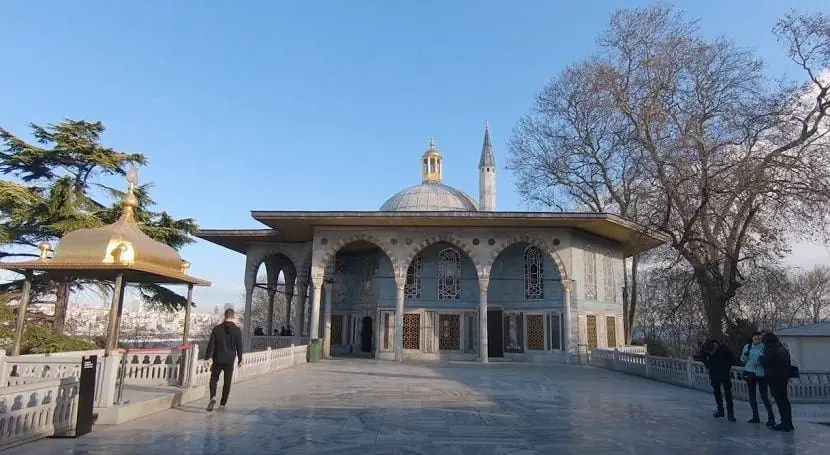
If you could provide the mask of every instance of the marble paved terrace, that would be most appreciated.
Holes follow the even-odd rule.
[[[817,455],[830,453],[830,427],[807,422],[830,419],[830,409],[817,405],[797,407],[796,433],[782,434],[748,423],[748,404],[737,402],[738,423],[712,419],[711,395],[591,367],[494,363],[482,365],[472,363],[414,364],[352,359],[304,365],[234,385],[227,411],[206,414],[204,400],[115,427],[99,428],[82,438],[41,440],[9,451],[33,455],[56,454],[137,454],[160,453],[191,454],[426,454],[661,454],[731,455],[744,453]]]

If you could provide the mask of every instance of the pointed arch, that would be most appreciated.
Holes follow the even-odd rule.
[[[275,284],[280,271],[282,271],[293,279],[297,278],[299,260],[292,253],[277,246],[265,249],[248,261],[248,268],[246,272],[246,283],[256,284],[257,274],[262,264],[265,264],[269,285]]]
[[[505,239],[498,243],[496,247],[492,250],[485,267],[489,271],[502,251],[514,244],[521,243],[536,247],[548,255],[557,269],[561,280],[564,282],[569,279],[566,267],[557,250],[540,239],[534,236],[525,234],[512,236]]]
[[[448,234],[437,234],[425,238],[414,246],[402,259],[401,265],[402,265],[404,272],[415,256],[419,254],[428,247],[434,244],[445,242],[453,245],[465,253],[475,267],[480,279],[482,274],[480,261],[474,251],[467,243],[452,235]]]
[[[357,233],[341,238],[334,242],[326,250],[324,254],[320,265],[323,269],[325,276],[334,272],[334,260],[337,253],[344,247],[352,243],[359,241],[364,241],[375,246],[383,252],[391,263],[396,269],[397,260],[396,256],[392,250],[383,242],[372,236],[365,233]]]

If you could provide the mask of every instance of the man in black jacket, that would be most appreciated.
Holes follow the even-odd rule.
[[[791,359],[790,353],[774,333],[765,333],[762,338],[764,349],[759,361],[764,369],[765,375],[775,402],[778,408],[781,422],[773,428],[778,431],[789,432],[794,430],[791,404],[788,395],[788,385],[792,374]]]
[[[723,402],[725,397],[726,403],[726,415],[729,421],[735,422],[733,399],[732,394],[731,371],[734,361],[734,357],[728,347],[716,340],[708,340],[702,347],[698,359],[705,365],[708,370],[711,384],[717,407],[717,411],[714,415],[715,418],[723,418],[725,414]]]
[[[224,373],[222,394],[219,409],[223,411],[227,403],[232,381],[235,360],[241,368],[243,351],[241,330],[233,321],[235,317],[235,310],[228,308],[224,314],[224,321],[213,328],[205,354],[205,360],[210,366],[211,375],[209,384],[210,400],[206,411],[213,411],[216,401],[216,391],[220,373]]]

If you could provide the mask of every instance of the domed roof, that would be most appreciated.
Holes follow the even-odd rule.
[[[392,196],[380,207],[379,211],[478,211],[478,206],[470,196],[463,192],[445,184],[437,182],[425,182],[405,189]]]

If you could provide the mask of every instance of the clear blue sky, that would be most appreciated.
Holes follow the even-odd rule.
[[[249,215],[249,210],[374,210],[395,191],[419,181],[418,159],[432,135],[445,158],[445,182],[477,196],[477,165],[485,119],[490,121],[498,164],[505,163],[506,141],[514,124],[531,106],[538,90],[567,64],[591,54],[613,8],[649,3],[629,1],[355,1],[90,1],[81,2],[9,0],[0,9],[0,40],[4,49],[0,73],[0,125],[25,136],[27,122],[48,123],[67,118],[103,121],[109,127],[103,142],[122,151],[143,151],[151,163],[141,171],[141,180],[156,184],[153,194],[161,207],[180,217],[194,217],[203,228],[262,228]],[[690,16],[700,18],[705,34],[730,36],[739,44],[754,48],[770,63],[770,75],[780,75],[791,68],[770,31],[778,17],[787,11],[789,2],[777,0],[745,1],[682,1]],[[244,256],[201,241],[184,249],[183,256],[193,263],[192,274],[214,281],[212,289],[196,291],[201,308],[241,300]],[[523,210],[510,174],[503,169],[498,180],[498,209]],[[801,0],[798,8],[817,11],[826,2]]]

